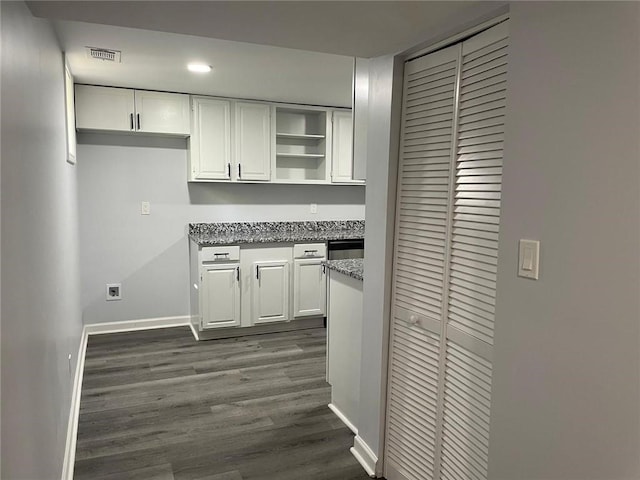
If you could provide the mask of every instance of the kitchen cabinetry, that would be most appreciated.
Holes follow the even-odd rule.
[[[235,159],[238,179],[248,181],[268,181],[271,176],[270,172],[271,160],[271,105],[262,103],[235,102]]]
[[[291,309],[290,305],[291,293],[290,271],[293,258],[292,244],[257,244],[242,246],[240,257],[241,279],[241,327],[248,327],[268,323],[285,322],[291,319]]]
[[[330,113],[325,109],[316,108],[284,107],[275,107],[275,153],[273,159],[274,182],[283,183],[329,183],[329,152],[327,148],[331,141]]]
[[[162,134],[186,136],[190,134],[189,111],[189,95],[84,85],[75,85],[76,114],[76,129]]]
[[[324,316],[326,311],[326,284],[324,270],[322,263],[326,258],[326,248],[325,244],[303,244],[294,246],[293,303],[294,317],[319,316]]]
[[[348,111],[334,111],[332,125],[333,129],[332,150],[332,157],[331,179],[333,183],[364,183],[359,180],[354,180],[353,149],[353,128],[352,113]]]
[[[235,327],[240,325],[240,298],[239,275],[239,266],[232,264],[223,264],[203,267],[201,276],[202,314],[202,329],[226,327]]]
[[[267,323],[288,321],[290,319],[289,298],[290,287],[289,276],[290,261],[286,260],[278,260],[276,261],[262,261],[254,263],[253,268],[255,275],[252,279],[252,325]]]
[[[272,114],[270,104],[243,102],[207,97],[192,97],[192,132],[189,142],[189,181],[244,182],[263,182],[271,179],[271,155],[272,143],[271,120]]]
[[[189,140],[189,171],[191,180],[221,180],[231,181],[232,168],[231,145],[231,102],[227,100],[222,100],[200,97],[192,97],[192,134]]]

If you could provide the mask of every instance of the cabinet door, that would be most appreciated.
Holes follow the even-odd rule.
[[[189,95],[159,92],[143,91],[135,90],[136,123],[136,130],[145,133],[156,133],[182,135],[189,135],[190,131],[189,104]]]
[[[271,105],[255,103],[236,102],[235,107],[235,158],[237,179],[251,181],[268,181],[270,177],[271,151]]]
[[[289,292],[290,288],[289,277],[289,262],[285,261],[269,261],[267,262],[258,262],[254,263],[254,270],[255,274],[252,284],[253,295],[252,310],[252,324],[258,324],[285,321],[289,321]]]
[[[231,180],[231,147],[230,124],[230,101],[199,98],[193,97],[192,132],[189,143],[190,169],[192,179]]]
[[[313,259],[294,259],[294,317],[316,316],[325,315],[326,305],[326,284],[322,266],[323,259],[319,258]]]
[[[239,270],[238,265],[215,265],[204,268],[202,272],[201,292],[202,304],[202,329],[240,326],[240,303]]]
[[[353,155],[352,130],[353,128],[351,112],[334,111],[333,114],[332,149],[332,182],[345,183],[361,183],[353,180]]]
[[[75,85],[76,129],[83,129],[117,131],[134,131],[133,119],[134,109],[134,91],[129,89],[80,85]]]

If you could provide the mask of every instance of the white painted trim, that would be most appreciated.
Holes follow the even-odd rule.
[[[439,50],[462,41],[469,37],[477,34],[492,27],[509,19],[509,13],[505,13],[473,26],[453,35],[446,35],[444,39],[436,42],[428,46],[415,51],[412,48],[405,52],[403,60],[406,62],[428,54],[437,50]]]
[[[88,335],[113,333],[133,331],[152,329],[185,326],[190,325],[191,316],[184,316],[164,317],[110,322],[84,325]]]
[[[194,326],[194,325],[190,320],[189,325],[191,330],[193,335],[194,335],[195,340],[198,341],[200,340],[199,334],[195,327]]]
[[[73,480],[76,446],[81,392],[88,335],[86,325],[82,331],[79,349],[78,353],[72,393],[67,432],[61,480]]]
[[[371,449],[359,435],[354,438],[354,446],[350,450],[353,456],[354,456],[372,479],[376,477],[375,471],[378,458]]]
[[[328,406],[331,411],[354,433],[356,435],[358,434],[358,430],[357,428],[333,403],[329,403]]]

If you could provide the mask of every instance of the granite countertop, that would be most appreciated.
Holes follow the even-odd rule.
[[[335,271],[349,276],[358,280],[363,280],[364,272],[363,258],[356,258],[352,259],[330,260],[323,262],[328,268]]]
[[[330,240],[364,239],[364,220],[349,220],[347,221],[318,221],[296,222],[240,222],[218,223],[199,223],[189,224],[189,237],[200,246],[229,245],[233,244],[294,242],[322,242]]]

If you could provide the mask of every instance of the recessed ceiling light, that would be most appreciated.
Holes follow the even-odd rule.
[[[188,70],[192,72],[199,73],[206,73],[210,72],[212,68],[210,65],[199,63],[191,63],[187,65]]]

